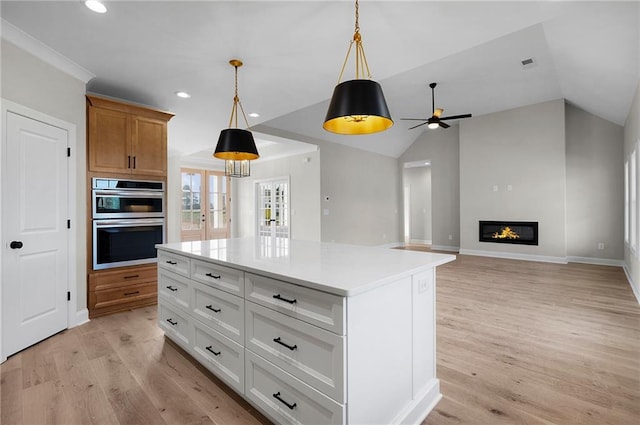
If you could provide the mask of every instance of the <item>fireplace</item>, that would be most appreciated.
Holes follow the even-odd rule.
[[[538,245],[538,222],[508,221],[479,221],[479,242],[486,242],[534,245]]]

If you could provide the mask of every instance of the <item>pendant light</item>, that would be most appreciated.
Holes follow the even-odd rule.
[[[393,123],[380,84],[371,79],[371,75],[364,51],[359,24],[359,2],[355,0],[355,32],[350,44],[343,66],[328,109],[323,127],[327,131],[339,134],[348,135],[370,134],[386,130],[391,127]],[[355,43],[355,61],[356,79],[340,83],[354,43]]]
[[[259,158],[259,156],[253,137],[252,133],[248,130],[237,128],[238,114],[238,105],[240,108],[247,128],[249,128],[248,122],[238,95],[238,68],[243,65],[242,61],[237,59],[233,59],[228,62],[235,68],[235,92],[229,125],[229,128],[221,131],[213,157],[225,160],[225,175],[232,177],[246,177],[250,175],[250,166],[249,161]]]

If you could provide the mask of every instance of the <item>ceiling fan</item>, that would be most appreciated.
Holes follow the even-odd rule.
[[[429,83],[432,93],[432,116],[428,118],[400,118],[403,120],[410,120],[425,121],[421,123],[409,128],[409,129],[413,129],[421,126],[427,124],[429,129],[434,129],[439,127],[446,128],[451,127],[446,123],[442,121],[449,120],[460,119],[472,117],[472,114],[466,114],[443,117],[440,117],[444,110],[441,108],[435,108],[435,101],[434,90],[437,84],[437,83]]]

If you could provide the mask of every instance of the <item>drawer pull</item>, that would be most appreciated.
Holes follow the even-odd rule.
[[[214,279],[220,279],[221,277],[221,275],[213,275],[212,273],[208,273],[205,275]]]
[[[216,309],[211,306],[213,305],[208,305],[204,308],[206,308],[216,313],[218,313],[222,310],[220,309]]]
[[[291,410],[293,410],[297,405],[296,403],[290,404],[284,400],[280,397],[280,392],[278,392],[274,394],[272,396],[285,405]]]
[[[273,298],[283,301],[284,301],[291,304],[294,304],[298,301],[295,299],[292,300],[281,297],[280,293],[275,295],[273,295]]]
[[[125,276],[122,278],[127,279],[137,278],[140,276],[137,274],[135,275]]]
[[[173,292],[179,291],[178,290],[178,288],[175,288],[170,285],[168,286],[166,286],[166,288]]]
[[[283,342],[282,342],[280,337],[276,337],[278,338],[274,338],[273,341],[293,351],[297,349],[297,345],[293,345],[293,346],[287,344]]]
[[[217,352],[212,349],[212,346],[208,346],[207,348],[206,346],[206,350],[207,350],[213,354],[213,355],[218,356],[222,353],[219,351]]]
[[[128,292],[124,293],[125,296],[129,296],[138,294],[141,292],[139,291],[136,291],[132,292]]]
[[[170,318],[165,320],[167,321],[167,322],[174,326],[178,324],[179,323],[175,322]]]
[[[166,263],[172,265],[177,265],[177,262],[171,261],[172,260],[167,260]]]

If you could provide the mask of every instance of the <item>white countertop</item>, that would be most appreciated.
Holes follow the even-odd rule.
[[[271,238],[240,238],[216,240],[172,243],[157,245],[159,249],[267,276],[342,296],[353,296],[400,278],[456,260],[454,255],[393,249],[389,248],[363,246],[284,239],[279,239],[273,244]]]

